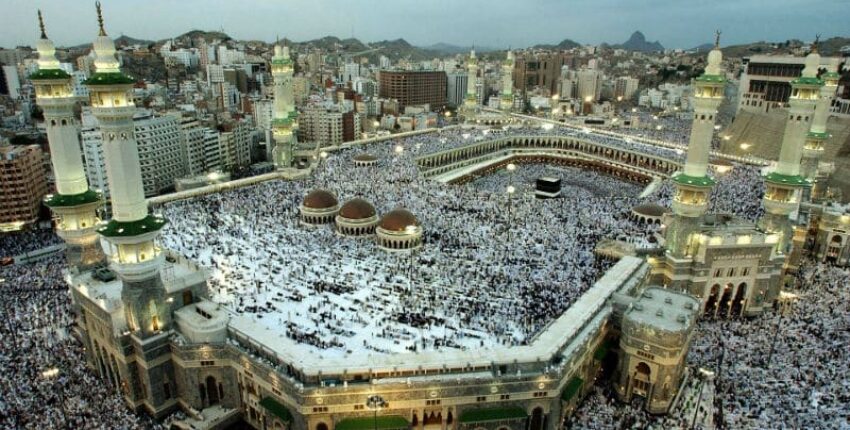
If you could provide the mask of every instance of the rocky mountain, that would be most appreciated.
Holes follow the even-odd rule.
[[[653,42],[648,42],[643,33],[639,31],[635,31],[627,41],[622,44],[612,46],[614,47],[632,51],[647,52],[654,52],[663,51],[664,47],[657,41]]]
[[[534,46],[534,48],[539,49],[548,49],[567,50],[579,47],[583,46],[582,45],[570,39],[565,39],[558,43],[554,45],[550,44],[539,44]]]

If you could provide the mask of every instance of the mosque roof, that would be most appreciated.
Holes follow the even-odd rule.
[[[325,209],[334,207],[338,205],[338,201],[332,193],[326,190],[320,189],[316,189],[307,194],[304,199],[302,204],[305,207],[313,209]]]
[[[383,216],[379,224],[380,228],[388,231],[401,232],[405,231],[408,226],[419,226],[419,223],[415,216],[409,211],[405,209],[399,208],[389,212]]]
[[[372,217],[376,215],[376,211],[373,205],[367,201],[361,198],[355,198],[346,202],[341,208],[338,216],[349,219],[364,219]]]

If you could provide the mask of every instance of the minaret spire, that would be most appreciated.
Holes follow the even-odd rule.
[[[811,50],[812,53],[818,53],[818,47],[820,36],[820,34],[816,34],[816,36],[812,45]]]
[[[715,43],[714,47],[717,48],[721,47],[720,46],[720,37],[722,33],[721,30],[717,29],[715,33]]]
[[[282,47],[278,37],[271,63],[274,93],[272,131],[274,142],[274,147],[272,151],[272,158],[277,168],[286,168],[292,166],[292,155],[296,140],[296,133],[298,128],[297,115],[292,90],[293,64],[285,38]]]
[[[103,262],[103,255],[99,247],[95,227],[98,221],[96,210],[100,203],[100,195],[89,189],[82,160],[76,120],[72,111],[76,101],[71,88],[71,76],[60,68],[60,64],[55,55],[55,47],[46,34],[43,16],[39,9],[38,16],[41,33],[40,38],[36,43],[38,54],[38,71],[29,76],[36,90],[36,101],[43,111],[57,193],[46,196],[45,203],[55,215],[57,233],[66,243],[68,265],[76,270],[83,270]]]
[[[722,53],[716,45],[709,54],[704,74],[695,79],[694,113],[686,160],[682,171],[674,175],[672,179],[677,190],[672,203],[672,207],[675,217],[667,232],[667,250],[677,258],[682,258],[690,254],[691,238],[698,229],[701,218],[708,209],[711,190],[716,181],[708,175],[709,155],[717,111],[724,98],[725,75],[722,69]]]
[[[40,31],[40,39],[48,39],[47,35],[46,34],[45,26],[41,10],[39,8],[38,12],[38,16]]]
[[[104,22],[102,14],[102,10],[100,1],[96,1],[96,5],[97,17],[99,28],[99,36],[107,36],[104,26]]]
[[[764,177],[766,190],[763,199],[765,213],[759,222],[761,228],[776,237],[777,246],[775,250],[779,255],[787,253],[790,248],[790,239],[793,232],[789,217],[791,213],[797,210],[803,190],[811,186],[811,182],[801,175],[801,163],[807,134],[810,130],[816,106],[823,83],[817,76],[820,59],[815,47],[806,57],[802,75],[790,82],[792,91],[778,162],[774,170]]]

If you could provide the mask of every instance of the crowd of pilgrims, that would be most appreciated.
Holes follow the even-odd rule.
[[[25,231],[0,234],[0,259],[5,258],[13,258],[20,255],[54,245],[63,243],[61,239],[54,233],[53,229],[33,229]]]
[[[463,131],[446,131],[437,136],[411,137],[398,142],[403,151],[398,152],[394,143],[347,150],[330,156],[307,181],[277,181],[165,205],[161,211],[170,221],[163,235],[163,244],[212,269],[213,300],[226,303],[239,315],[251,314],[269,325],[285,325],[287,338],[325,350],[332,349],[346,353],[362,349],[385,352],[524,344],[561,313],[601,276],[611,263],[594,255],[593,249],[599,238],[644,236],[646,227],[635,224],[628,216],[637,199],[597,197],[537,200],[529,193],[515,193],[508,211],[505,190],[507,179],[497,192],[471,184],[450,186],[423,178],[413,160],[417,155],[464,143]],[[380,215],[400,206],[414,213],[424,230],[424,247],[411,253],[392,253],[381,250],[372,240],[339,236],[330,225],[312,229],[299,223],[299,206],[306,193],[314,189],[330,189],[342,203],[357,196],[372,202]],[[600,174],[594,186],[613,195],[620,186],[635,187]],[[354,167],[352,157],[366,150],[380,159],[378,167]]]
[[[653,241],[657,227],[637,224],[630,216],[632,206],[651,200],[668,206],[672,189],[667,181],[646,198],[639,199],[640,187],[602,174],[561,167],[552,173],[570,187],[562,199],[536,200],[530,191],[537,174],[548,172],[541,165],[522,167],[510,175],[502,172],[462,185],[447,185],[423,178],[414,161],[414,157],[497,136],[480,131],[456,129],[333,153],[307,181],[277,181],[176,202],[158,208],[170,221],[163,233],[163,244],[212,270],[211,289],[214,301],[227,304],[230,310],[269,327],[286,326],[284,337],[322,352],[347,354],[362,349],[385,352],[527,344],[549,323],[560,315],[609,268],[611,263],[594,255],[594,247],[602,237],[637,243]],[[424,229],[424,247],[409,254],[382,251],[373,240],[336,235],[332,226],[308,227],[299,222],[299,207],[304,196],[314,189],[332,190],[341,203],[360,196],[375,205],[379,215],[399,207],[412,211]],[[716,205],[752,219],[758,216],[760,180],[756,168],[740,166],[719,177]],[[566,129],[547,130],[528,127],[508,131],[512,135],[568,135],[679,159],[677,151]],[[352,157],[365,151],[379,158],[379,165],[371,167],[354,166]],[[508,201],[506,187],[512,184],[519,189]]]
[[[0,267],[0,289],[3,293],[0,302],[0,399],[0,429],[165,429],[145,416],[132,415],[115,389],[86,366],[82,345],[70,334],[73,323],[68,287],[62,276],[64,257],[60,254],[33,264]],[[40,236],[33,233],[24,233],[19,238],[31,237],[36,241]]]

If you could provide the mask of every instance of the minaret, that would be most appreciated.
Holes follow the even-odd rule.
[[[508,50],[506,58],[502,65],[501,77],[502,85],[500,99],[500,109],[506,113],[511,111],[513,107],[513,73],[515,62],[515,58],[514,53],[510,50]]]
[[[75,101],[71,87],[71,76],[59,68],[59,63],[55,57],[54,45],[46,33],[40,9],[38,15],[41,35],[37,45],[39,70],[30,76],[35,87],[37,104],[43,109],[57,192],[46,197],[45,203],[57,217],[56,232],[66,243],[66,255],[69,265],[79,270],[85,270],[103,261],[103,255],[99,246],[95,227],[98,222],[97,209],[102,199],[97,193],[89,189],[83,165],[76,120],[73,113]]]
[[[165,258],[156,241],[166,220],[149,214],[143,188],[137,143],[134,136],[133,114],[137,111],[130,96],[134,80],[120,72],[113,42],[105,33],[99,1],[97,9],[100,32],[94,43],[95,59],[95,72],[86,82],[90,92],[92,112],[99,122],[103,140],[103,150],[111,196],[113,218],[97,230],[105,240],[104,247],[112,269],[117,273],[123,284],[122,299],[129,330],[142,339],[168,329],[170,323],[170,312],[164,300],[165,290],[159,273]]]
[[[803,151],[802,176],[807,180],[813,183],[810,199],[818,199],[822,196],[823,180],[818,178],[818,165],[824,150],[824,145],[830,136],[826,129],[830,106],[835,96],[840,76],[838,72],[840,59],[832,57],[826,72],[821,77],[824,84],[820,89],[819,98],[816,105],[811,127],[807,135]]]
[[[772,172],[765,176],[765,193],[763,199],[765,213],[758,225],[767,232],[776,235],[777,253],[786,254],[789,250],[792,231],[789,215],[797,209],[800,202],[801,190],[812,185],[801,174],[801,162],[803,149],[823,83],[817,76],[820,57],[815,48],[806,58],[802,76],[791,81],[792,92],[789,101],[789,109],[777,166]]]
[[[715,47],[708,55],[708,63],[703,74],[695,79],[694,114],[687,155],[683,171],[673,176],[676,192],[671,205],[676,219],[668,228],[667,249],[675,257],[683,257],[689,254],[692,237],[708,207],[710,194],[715,181],[709,176],[707,171],[711,144],[718,107],[724,99],[725,75],[721,67],[722,55],[719,45],[720,32],[717,31]]]
[[[470,117],[478,112],[478,96],[477,85],[478,63],[477,59],[473,46],[473,48],[467,61],[467,73],[468,77],[467,82],[467,91],[464,103],[464,107],[467,117]]]
[[[290,57],[288,46],[275,45],[271,64],[274,87],[273,121],[272,119],[273,137],[275,146],[272,153],[274,163],[278,169],[292,166],[293,150],[296,143],[296,133],[298,128],[297,113],[295,108],[292,88],[293,68],[293,63]]]

